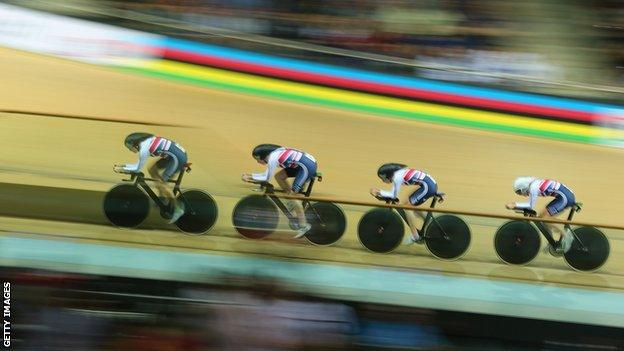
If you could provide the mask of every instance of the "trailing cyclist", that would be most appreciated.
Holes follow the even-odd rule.
[[[522,196],[529,197],[528,202],[514,202],[506,204],[506,209],[534,209],[538,197],[543,196],[555,197],[537,216],[541,218],[551,218],[556,216],[562,212],[567,208],[572,207],[575,203],[575,197],[573,192],[565,185],[555,180],[545,179],[541,179],[533,177],[519,177],[514,180],[513,187],[515,194]],[[552,225],[546,224],[550,229],[560,233],[560,238],[558,242],[558,246],[554,248],[556,252],[560,254],[568,252],[571,247],[574,237],[570,230],[563,231]]]
[[[271,144],[260,144],[255,147],[252,152],[252,156],[259,164],[268,166],[264,173],[243,174],[242,180],[246,182],[267,182],[277,167],[283,168],[275,174],[275,179],[281,188],[289,195],[296,195],[301,193],[305,184],[315,176],[317,171],[317,163],[315,159],[312,155],[296,149],[283,147],[279,145]],[[311,229],[311,225],[306,220],[303,207],[300,201],[292,201],[291,206],[298,218],[298,225],[296,238],[302,237]],[[287,178],[295,178],[292,185],[288,183]]]
[[[149,167],[148,171],[151,177],[157,180],[156,186],[161,197],[167,199],[166,203],[169,208],[172,215],[168,223],[175,223],[184,213],[184,206],[181,202],[177,201],[174,195],[167,187],[167,183],[173,175],[181,171],[188,159],[185,149],[180,145],[172,140],[146,133],[140,132],[136,132],[128,135],[124,141],[124,145],[131,151],[139,154],[139,162],[132,164],[118,165],[114,166],[117,171],[121,170],[132,173],[140,172],[149,157],[160,157],[160,159]]]
[[[379,167],[377,174],[380,179],[385,183],[392,183],[393,187],[390,191],[381,190],[373,187],[370,192],[373,196],[390,199],[398,199],[399,191],[402,185],[415,185],[420,187],[410,194],[402,203],[417,206],[422,204],[437,193],[437,183],[430,175],[424,172],[408,167],[404,164],[394,163],[386,163]],[[423,216],[416,211],[405,211],[406,215],[411,232],[407,239],[406,244],[418,243],[422,243],[422,238],[417,228],[415,215]]]

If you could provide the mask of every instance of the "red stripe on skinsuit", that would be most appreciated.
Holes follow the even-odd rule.
[[[278,163],[282,164],[288,157],[292,152],[292,150],[288,149],[287,148],[280,156],[278,160]]]
[[[410,169],[404,176],[404,181],[406,182],[410,180],[413,176],[415,174],[416,170],[412,169]]]
[[[157,147],[159,143],[162,138],[160,137],[156,137],[152,143],[149,148],[150,153],[153,153]]]
[[[550,184],[551,182],[550,180],[546,180],[541,184],[540,188],[540,192],[542,192],[543,193],[547,188]]]

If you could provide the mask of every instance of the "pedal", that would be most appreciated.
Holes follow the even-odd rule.
[[[295,230],[295,231],[299,229],[299,222],[295,219],[293,220],[289,220],[289,226],[291,230]]]
[[[551,255],[555,257],[559,257],[563,256],[563,253],[558,251],[557,250],[557,249],[550,245],[548,245],[548,251],[550,254]]]
[[[173,215],[173,211],[172,211],[169,209],[161,209],[160,212],[161,217],[166,220],[170,220],[171,219]]]

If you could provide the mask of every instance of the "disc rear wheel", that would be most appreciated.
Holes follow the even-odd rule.
[[[432,255],[442,259],[453,260],[458,259],[466,253],[469,247],[471,240],[470,230],[465,221],[458,217],[453,215],[440,215],[432,220],[427,226],[424,231],[425,237],[425,245]]]
[[[184,214],[175,223],[178,228],[182,231],[189,234],[203,234],[211,228],[217,220],[218,210],[215,200],[207,193],[202,190],[187,190],[179,194],[178,201],[184,208]]]
[[[568,265],[576,270],[589,272],[597,270],[605,264],[610,254],[610,245],[607,237],[599,230],[593,227],[579,227],[574,230],[575,239],[569,251],[564,254],[564,258]]]
[[[346,229],[346,219],[342,210],[335,204],[327,202],[317,202],[310,205],[305,211],[306,220],[311,224],[311,229],[304,237],[313,244],[323,246],[333,244],[340,240]]]

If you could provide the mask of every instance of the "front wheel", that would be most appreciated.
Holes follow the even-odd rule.
[[[465,221],[458,217],[453,215],[442,215],[432,218],[424,231],[425,244],[428,250],[437,258],[449,260],[456,260],[465,254],[469,247],[471,240],[471,235],[470,230]]]
[[[312,204],[305,209],[305,215],[308,222],[311,226],[310,231],[304,236],[310,243],[323,246],[334,244],[341,238],[345,231],[346,227],[346,219],[344,214],[340,207],[332,203],[326,202],[317,202]]]
[[[148,216],[150,208],[150,203],[147,195],[144,191],[133,184],[118,184],[106,193],[103,204],[104,213],[110,222],[115,226],[127,228],[134,228],[141,224]]]
[[[369,211],[362,217],[358,225],[358,237],[363,246],[372,252],[381,253],[387,253],[392,251],[400,245],[404,235],[404,227],[402,219],[397,212],[391,209],[386,209],[378,208]]]
[[[180,205],[184,206],[184,215],[179,218],[174,224],[182,231],[189,234],[202,234],[209,230],[215,223],[218,215],[218,209],[215,200],[206,192],[199,190],[187,190],[179,194],[178,199]]]
[[[232,219],[235,229],[243,236],[250,239],[261,239],[274,232],[278,225],[279,217],[279,213],[277,207],[268,197],[260,195],[249,195],[238,202],[233,210]]]
[[[541,241],[540,236],[536,228],[530,223],[526,221],[510,221],[503,224],[497,231],[494,238],[494,242],[495,250],[500,259],[509,264],[520,265],[526,264],[533,260],[538,255]]]
[[[573,230],[575,239],[569,251],[564,254],[564,258],[569,266],[576,270],[588,272],[594,271],[605,265],[610,253],[610,245],[607,237],[599,230],[593,227],[580,227]]]

